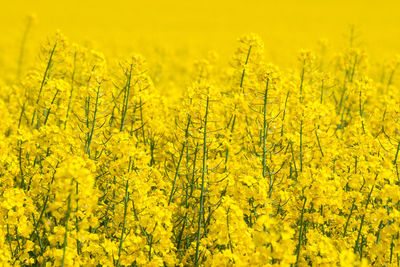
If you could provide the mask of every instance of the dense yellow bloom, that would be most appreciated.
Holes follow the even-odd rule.
[[[33,45],[25,42],[35,18],[29,16],[16,70],[2,63],[11,59],[0,58],[0,103],[0,266],[331,266],[391,266],[399,263],[400,243],[400,178],[398,169],[400,158],[400,101],[398,78],[400,59],[398,55],[388,60],[376,59],[358,42],[352,27],[347,46],[336,51],[323,39],[317,49],[301,50],[289,68],[271,63],[267,48],[272,45],[257,34],[241,35],[230,61],[212,51],[195,61],[188,51],[173,52],[160,48],[146,57],[140,54],[100,52],[90,44],[73,43],[59,31],[42,43],[35,59],[23,56],[26,49],[34,49]]]

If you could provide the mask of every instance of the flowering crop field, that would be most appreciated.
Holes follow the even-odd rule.
[[[34,1],[15,0],[2,3],[0,14],[0,257],[0,266],[394,266],[400,266],[400,54],[400,3],[396,1],[265,1],[162,1]]]

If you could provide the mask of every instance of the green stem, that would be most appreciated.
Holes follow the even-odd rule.
[[[95,107],[93,117],[92,126],[90,132],[89,132],[87,141],[86,150],[85,152],[90,156],[90,147],[94,132],[95,128],[96,119],[98,107],[99,94],[100,92],[101,83],[100,83],[97,89],[95,104]]]
[[[315,133],[316,137],[320,152],[321,152],[322,157],[324,157],[324,155],[320,142],[317,132],[317,130],[315,130]]]
[[[242,88],[242,92],[244,93],[243,82],[244,82],[245,72],[246,69],[245,68],[248,63],[249,60],[252,47],[250,44],[246,59],[242,73],[241,77],[240,88]]]
[[[202,216],[204,212],[204,188],[206,172],[207,147],[207,124],[208,116],[209,102],[209,98],[207,95],[206,110],[204,118],[204,123],[203,144],[203,161],[201,181],[201,188],[200,203],[200,207],[198,219],[197,233],[196,242],[195,266],[199,266],[199,251],[201,232],[201,222]]]
[[[358,232],[357,240],[356,240],[354,248],[354,253],[358,253],[357,252],[359,249],[359,245],[362,229],[365,219],[365,213],[362,216],[359,229]],[[365,212],[367,211],[368,204],[369,204],[372,192],[374,188],[374,185],[373,185],[368,195],[368,196],[365,208]]]
[[[266,149],[267,129],[267,107],[268,93],[269,79],[267,79],[267,81],[264,96],[264,100],[263,119],[263,139],[262,137],[263,144],[263,148],[262,146],[263,152],[262,162],[263,172],[263,177],[265,180],[266,176]],[[270,180],[270,187],[272,186],[272,182]]]
[[[57,42],[55,42],[55,43],[50,54],[49,60],[48,60],[44,75],[43,76],[37,99],[36,101],[36,105],[38,105],[40,100],[40,99],[47,76],[51,66],[52,60],[57,44]],[[37,110],[35,109],[38,107],[35,107],[31,122],[31,125],[33,125]]]
[[[187,144],[188,132],[191,119],[190,115],[188,115],[188,120],[185,132],[185,142],[183,143],[179,158],[175,173],[171,191],[168,203],[169,206],[171,202],[173,195],[175,191],[176,181],[179,174],[179,170],[182,159],[184,152],[184,150]]]
[[[124,94],[123,105],[122,109],[121,120],[120,131],[124,130],[123,129],[127,111],[128,110],[129,100],[130,91],[131,83],[132,72],[133,68],[133,64],[131,62],[129,74],[128,75],[126,84],[124,90]]]
[[[25,47],[27,38],[32,25],[32,18],[29,18],[23,35],[21,43],[19,56],[18,61],[17,76],[17,80],[19,79],[21,74],[22,70],[23,61],[25,53]]]
[[[126,225],[127,211],[129,196],[128,185],[129,187],[129,182],[127,179],[126,184],[125,193],[124,208],[124,212],[123,223],[120,240],[118,255],[118,259],[116,265],[118,267],[121,265],[119,264],[122,250],[122,246],[123,244],[125,231]]]
[[[300,172],[304,171],[303,170],[303,120],[301,120],[300,125]]]
[[[71,84],[69,100],[68,105],[66,117],[64,127],[65,130],[67,126],[68,117],[69,119],[69,114],[71,107],[72,99],[74,88],[75,77],[76,67],[76,63],[77,53],[75,50],[74,57],[73,70],[71,80]]]
[[[307,198],[304,197],[304,200],[301,213],[300,220],[300,225],[299,234],[297,250],[296,257],[296,262],[295,266],[298,266],[300,257],[300,253],[302,240],[304,227],[303,228],[303,223],[305,208]]]

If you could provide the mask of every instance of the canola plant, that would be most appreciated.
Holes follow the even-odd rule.
[[[163,62],[168,56],[159,54],[148,62],[141,54],[129,54],[119,58],[111,58],[87,45],[75,43],[59,32],[51,35],[42,45],[28,65],[24,53],[30,27],[29,22],[15,69],[0,75],[0,265],[8,266],[398,266],[400,262],[400,178],[399,174],[400,128],[400,101],[398,77],[400,55],[373,65],[368,54],[352,33],[345,47],[338,53],[329,52],[326,41],[317,49],[300,51],[291,68],[280,68],[266,59],[263,40],[256,34],[245,34],[238,39],[233,55],[225,62],[213,51],[188,64],[183,56],[172,59],[181,63]]]

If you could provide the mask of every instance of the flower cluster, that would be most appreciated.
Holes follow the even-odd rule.
[[[400,259],[400,154],[400,96],[397,92],[396,73],[400,61],[398,57],[382,65],[384,74],[378,82],[372,78],[366,52],[360,47],[350,46],[337,55],[304,50],[299,53],[297,64],[292,70],[282,70],[265,60],[263,41],[255,33],[241,37],[230,65],[221,64],[214,52],[186,68],[184,77],[191,76],[183,91],[164,71],[157,74],[141,55],[135,55],[115,61],[87,47],[73,43],[58,32],[42,48],[36,61],[27,73],[19,68],[17,81],[3,81],[0,86],[0,111],[2,115],[0,132],[0,265],[71,266],[365,266],[386,266],[398,264]]]

